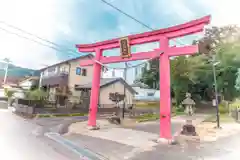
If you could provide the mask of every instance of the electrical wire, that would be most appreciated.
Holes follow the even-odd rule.
[[[40,40],[53,45],[57,47],[62,48],[68,51],[70,51],[74,53],[78,54],[80,53],[75,51],[75,50],[68,48],[67,48],[64,46],[62,46],[47,39],[41,37],[35,34],[29,32],[13,25],[1,20],[0,23],[5,25],[9,27],[17,30],[26,34],[34,37]]]
[[[122,10],[109,2],[108,2],[104,0],[99,0],[102,2],[116,10],[122,14],[124,14],[124,15],[138,23],[152,31],[154,31],[154,29],[143,22],[139,20],[131,15]],[[143,65],[147,63],[151,60],[154,59],[154,58],[150,59],[148,61],[141,63],[138,65],[133,66],[129,67],[121,68],[111,67],[101,64],[103,66],[107,68],[116,69],[122,69],[131,68],[135,68],[139,66]],[[181,45],[186,45],[181,42],[177,42],[177,40],[172,40]],[[96,62],[100,64],[99,62],[95,61]],[[156,58],[158,57],[154,57]]]
[[[109,2],[108,2],[105,0],[99,0],[102,2],[111,7],[119,12],[123,14],[129,18],[140,24],[148,29],[152,31],[156,30],[154,29],[148,25],[141,21],[129,14],[117,7]],[[177,43],[181,45],[185,45],[185,44],[181,42],[177,42],[179,41],[173,39],[173,41],[175,41]]]
[[[66,53],[62,51],[64,50],[62,50],[57,48],[43,43],[35,40],[31,38],[29,38],[14,32],[12,32],[4,28],[0,27],[0,31],[1,30],[10,34],[12,34],[24,39],[37,43],[41,45],[55,50],[63,53]]]
[[[95,60],[96,63],[98,63],[104,67],[111,69],[116,69],[114,70],[121,69],[135,68],[136,68],[142,65],[145,65],[147,62],[159,57],[159,56],[154,57],[149,59],[147,59],[149,60],[136,65],[127,67],[110,67],[105,65],[100,62]]]
[[[52,46],[44,44],[44,43],[37,41],[31,38],[26,37],[22,35],[18,34],[14,32],[12,32],[4,28],[0,27],[0,30],[4,31],[8,33],[12,34],[25,39],[39,44],[44,46],[58,51],[64,53],[62,50]],[[3,21],[0,21],[0,23],[2,23],[10,27],[15,29],[32,36],[36,37],[36,38],[51,44],[56,46],[59,47],[64,48],[60,46],[60,45],[50,41],[44,38],[40,37],[39,36],[26,31],[19,28],[15,26],[9,24]],[[112,67],[106,66],[108,65],[101,64],[103,67],[111,69],[126,69],[126,68]],[[147,61],[142,63],[141,63],[134,66],[128,67],[127,68],[135,68],[139,66],[143,65],[147,63]],[[88,58],[97,62],[97,63],[101,63],[89,57]],[[76,52],[70,49],[68,49],[69,51],[74,52]],[[78,52],[75,53],[79,54]]]

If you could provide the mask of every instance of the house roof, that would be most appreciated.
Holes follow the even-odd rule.
[[[29,76],[31,77],[26,77],[18,82],[21,83],[28,80],[28,81],[33,80],[38,80],[40,78],[37,76]]]
[[[146,89],[147,89],[151,88],[147,85],[143,83],[139,82],[132,84],[131,87],[138,87]]]
[[[68,62],[76,60],[81,59],[85,57],[95,57],[91,54],[88,54],[74,58],[63,61],[60,62],[52,65],[50,65],[41,69],[38,69],[41,71],[46,69],[52,67],[66,63],[68,63]]]
[[[120,81],[127,89],[129,89],[130,92],[135,94],[136,93],[137,93],[126,81],[121,78],[101,78],[100,81],[100,88],[106,87],[112,84]],[[92,83],[86,83],[88,84],[80,85],[79,85],[74,88],[79,89],[84,89],[82,88],[91,89],[92,87]]]

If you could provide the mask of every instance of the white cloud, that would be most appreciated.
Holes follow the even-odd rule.
[[[199,3],[201,3],[205,8],[205,9],[209,10],[212,15],[212,20],[211,24],[214,25],[223,26],[221,25],[235,24],[240,25],[240,9],[239,11],[240,1],[238,0],[200,0]]]
[[[55,13],[54,7],[55,3],[55,0],[43,0],[39,1],[25,0],[10,0],[6,1],[4,0],[0,0],[0,20],[34,34],[36,34],[47,39],[53,39],[54,35],[54,28],[49,26],[55,26],[55,21],[54,17]],[[39,63],[43,63],[48,65],[56,62],[58,59],[56,55],[56,51],[35,43],[24,39],[12,34],[10,34],[4,31],[0,30],[0,40],[1,44],[0,49],[0,60],[6,57],[11,59],[14,64],[19,65],[24,67],[37,68],[42,67]],[[14,29],[9,28],[4,24],[0,22],[0,27],[5,29],[11,32],[14,32],[20,35],[27,37],[32,38]]]
[[[153,9],[160,14],[163,15],[163,14],[169,17],[170,18],[174,16],[176,16],[183,20],[188,21],[194,18],[195,18],[196,14],[190,7],[188,2],[190,1],[186,0],[170,0],[166,1],[162,0],[155,0],[153,4]],[[170,24],[173,25],[175,24]]]

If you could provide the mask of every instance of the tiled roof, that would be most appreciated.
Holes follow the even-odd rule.
[[[56,63],[52,65],[50,65],[41,69],[40,70],[40,71],[46,69],[50,67],[52,67],[62,64],[72,61],[80,59],[86,57],[90,57],[88,58],[93,57],[95,57],[91,54],[87,54],[85,55],[84,55],[74,58],[59,62],[60,63]]]

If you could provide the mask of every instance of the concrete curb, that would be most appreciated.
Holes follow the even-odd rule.
[[[72,142],[71,141],[66,139],[59,134],[57,133],[52,132],[48,132],[43,135],[47,137],[52,140],[53,140],[58,143],[69,149],[71,151],[78,155],[79,157],[83,159],[87,158],[88,160],[88,158],[98,160],[108,160],[108,159],[99,154],[93,152],[88,149],[89,148],[84,147],[80,147],[76,145]]]
[[[87,117],[87,116],[83,114],[82,116],[81,113],[77,114],[77,113],[74,114],[72,113],[68,114],[35,114],[34,117],[38,118],[42,118],[57,117],[74,117],[78,116]]]

